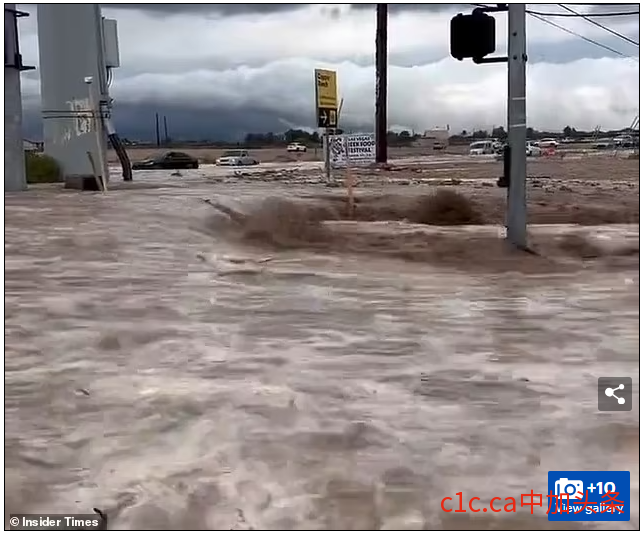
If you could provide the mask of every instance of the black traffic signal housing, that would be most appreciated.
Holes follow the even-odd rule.
[[[465,58],[470,58],[481,59],[495,51],[495,18],[481,12],[475,11],[471,14],[467,15],[459,14],[451,19],[450,32],[450,52],[453,57],[461,61]]]
[[[507,11],[507,4],[497,4],[496,8],[491,6],[481,8],[477,8],[469,15],[459,14],[451,19],[450,28],[450,50],[451,56],[460,61],[466,58],[470,58],[476,63],[490,63],[507,62],[507,57],[485,58],[490,54],[494,53],[496,44],[495,25],[495,19],[486,13]]]

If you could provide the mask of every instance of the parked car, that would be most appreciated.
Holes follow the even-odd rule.
[[[469,149],[469,155],[481,155],[494,154],[497,149],[495,142],[488,140],[475,142],[470,144]]]
[[[558,141],[552,138],[544,138],[537,142],[538,147],[542,149],[545,148],[557,148],[559,144]]]
[[[216,165],[223,166],[235,166],[258,165],[260,162],[255,158],[251,156],[247,150],[230,150],[224,152],[222,156],[215,161]]]
[[[185,153],[179,152],[167,152],[167,153],[155,156],[132,164],[132,169],[136,170],[155,169],[198,169],[199,163],[197,159]]]
[[[287,146],[287,152],[305,152],[307,151],[307,147],[301,143],[292,143]]]

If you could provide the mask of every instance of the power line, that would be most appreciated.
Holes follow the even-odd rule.
[[[632,11],[612,13],[599,13],[583,14],[577,13],[573,14],[569,13],[558,13],[530,11],[527,11],[528,14],[552,17],[584,18],[588,17],[589,18],[612,17],[640,15],[640,11]],[[560,4],[557,4],[562,7],[564,7]]]
[[[629,16],[640,15],[640,11],[627,11],[611,13],[593,13],[589,14],[571,13],[562,13],[558,12],[554,13],[550,12],[543,12],[527,10],[526,12],[530,14],[549,17],[583,18],[617,17],[622,16]],[[476,7],[485,8],[492,7],[486,4],[470,4]],[[629,4],[612,4],[615,5],[631,5]],[[597,4],[587,4],[592,6]],[[584,4],[576,4],[580,6]]]
[[[579,16],[588,22],[634,45],[639,47],[639,43],[628,37],[589,18],[583,14],[579,13],[567,6],[563,4],[557,4],[557,5],[575,15]]]
[[[638,62],[638,58],[632,57],[599,42],[584,36],[564,27],[546,19],[541,16],[537,14],[532,12],[528,12],[531,16],[535,18],[560,30],[584,40],[585,41],[595,45],[611,52],[619,56],[626,58],[633,59]]]

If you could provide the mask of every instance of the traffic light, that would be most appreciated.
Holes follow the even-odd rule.
[[[472,14],[467,15],[459,14],[451,19],[450,28],[450,54],[456,59],[461,61],[465,58],[472,58],[477,64],[486,56],[495,52],[495,19],[480,10],[475,10]]]

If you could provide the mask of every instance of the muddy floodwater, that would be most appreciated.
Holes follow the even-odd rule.
[[[579,523],[548,523],[546,501],[531,514],[519,497],[533,490],[546,496],[549,470],[630,470],[632,520],[620,523],[585,523],[587,528],[632,529],[639,527],[639,274],[636,266],[517,271],[476,270],[470,258],[465,265],[410,261],[394,255],[348,254],[345,249],[265,248],[219,231],[212,209],[201,199],[223,194],[240,206],[267,195],[298,196],[296,188],[284,185],[235,187],[196,180],[187,187],[140,188],[81,194],[48,187],[5,197],[5,510],[9,513],[86,513],[97,507],[108,513],[113,529],[396,529],[578,529]],[[634,379],[632,412],[598,412],[597,377],[626,376]],[[487,508],[493,497],[517,499],[517,512],[446,513],[440,502],[460,492]],[[638,238],[638,229],[605,226],[596,232]],[[354,223],[352,232],[376,232],[377,223]]]

